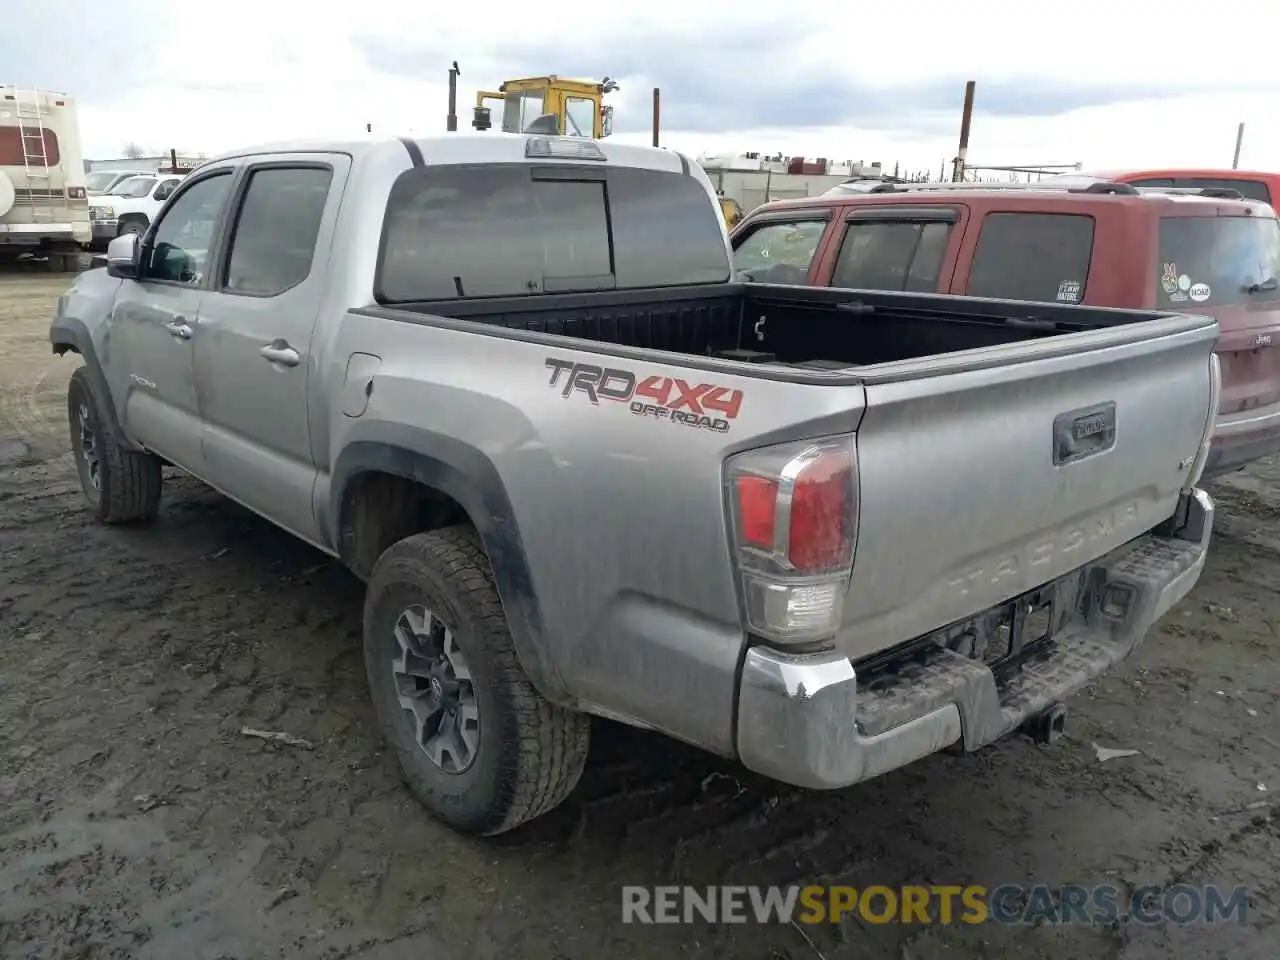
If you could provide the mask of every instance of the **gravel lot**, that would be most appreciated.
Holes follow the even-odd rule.
[[[9,270],[0,280],[0,956],[52,958],[532,958],[664,957],[933,960],[937,958],[1195,958],[1280,957],[1280,832],[1272,810],[1280,781],[1280,464],[1267,462],[1214,487],[1220,519],[1209,567],[1193,595],[1167,617],[1131,662],[1074,700],[1066,739],[1049,748],[1012,738],[976,755],[935,757],[853,790],[820,795],[781,787],[657,738],[600,724],[584,782],[563,808],[522,830],[487,842],[461,838],[433,822],[407,794],[374,729],[358,648],[360,585],[333,562],[188,478],[168,477],[161,520],[149,530],[101,529],[83,511],[68,448],[64,385],[79,359],[50,355],[47,320],[68,278]],[[1252,889],[1248,923],[1211,926],[871,926],[855,920],[802,932],[790,926],[624,926],[620,921],[620,885],[806,882],[879,883],[1218,884]],[[308,739],[314,750],[244,737],[242,725]],[[1136,756],[1099,763],[1092,745],[1140,750]]]

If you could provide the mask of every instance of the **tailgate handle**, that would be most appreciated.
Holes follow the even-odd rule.
[[[1053,428],[1053,463],[1059,466],[1075,462],[1106,451],[1114,447],[1116,436],[1116,403],[1107,402],[1062,413],[1055,418]]]

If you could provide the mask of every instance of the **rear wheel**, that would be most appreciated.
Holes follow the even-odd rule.
[[[533,687],[520,666],[488,561],[472,528],[457,526],[413,536],[394,544],[379,559],[370,578],[364,613],[364,654],[370,690],[383,732],[395,753],[406,784],[429,811],[459,830],[489,835],[507,831],[554,808],[572,791],[582,772],[588,747],[589,718],[549,703]]]
[[[152,520],[157,513],[162,489],[161,461],[152,455],[123,448],[116,437],[107,414],[109,399],[99,396],[86,369],[80,366],[72,375],[68,391],[68,410],[72,451],[84,495],[99,521],[110,524]]]

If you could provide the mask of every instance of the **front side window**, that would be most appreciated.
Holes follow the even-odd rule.
[[[215,225],[228,195],[232,179],[230,172],[213,175],[194,184],[177,197],[158,222],[142,253],[140,274],[143,279],[195,285],[200,283],[204,275],[208,251]]]
[[[941,222],[911,222],[855,221],[848,224],[831,280],[831,286],[858,289],[920,292],[937,292],[941,267],[946,250],[951,225]]]
[[[776,222],[762,223],[745,235],[735,238],[734,263],[735,273],[752,282],[800,285],[807,284],[811,264],[827,227],[827,220]]]
[[[267,296],[277,295],[301,283],[310,273],[332,176],[328,167],[262,169],[252,172],[232,235],[226,282],[227,292]]]
[[[388,201],[376,288],[380,302],[390,303],[725,282],[728,272],[723,229],[716,208],[699,182],[680,173],[619,167],[596,173],[593,179],[574,179],[572,169],[556,168],[554,177],[530,166],[511,164],[470,167],[424,167],[401,174]]]
[[[1015,213],[992,213],[984,217],[966,291],[970,296],[1029,301],[1076,303],[1083,301],[1093,249],[1094,223],[1093,217],[1071,214]]]
[[[1193,310],[1198,306],[1216,306],[1280,300],[1280,220],[1258,217],[1164,217],[1160,224],[1159,249],[1158,302],[1161,307],[1182,310]]]

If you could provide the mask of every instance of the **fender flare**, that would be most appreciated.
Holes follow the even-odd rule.
[[[443,492],[462,506],[477,531],[489,560],[519,661],[536,689],[549,700],[566,706],[573,703],[551,655],[538,601],[513,508],[496,467],[484,453],[464,442],[410,426],[382,423],[368,425],[338,453],[332,473],[327,504],[319,504],[325,514],[318,519],[345,563],[349,553],[342,539],[344,501],[351,482],[366,472],[380,472],[402,477]]]
[[[110,420],[114,437],[121,447],[134,451],[138,450],[121,428],[116,407],[90,333],[84,322],[74,317],[59,316],[50,324],[50,340],[54,354],[61,355],[71,349],[82,357],[86,371],[92,382],[95,391],[107,407],[106,413]]]

